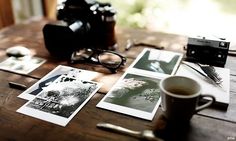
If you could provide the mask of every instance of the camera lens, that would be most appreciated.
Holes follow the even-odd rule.
[[[69,26],[70,29],[74,32],[75,32],[83,26],[83,23],[81,21],[77,21],[75,22]]]
[[[70,30],[75,33],[78,34],[83,35],[87,34],[90,29],[90,25],[87,23],[83,23],[82,21],[78,20],[76,21],[70,25],[69,26]]]
[[[224,42],[220,42],[219,45],[219,47],[226,47],[226,43]]]

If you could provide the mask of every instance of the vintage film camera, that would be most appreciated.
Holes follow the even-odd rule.
[[[46,24],[43,29],[44,40],[46,48],[52,56],[61,59],[69,59],[71,55],[74,51],[86,48],[92,48],[108,50],[116,50],[117,44],[115,34],[115,25],[116,21],[115,20],[116,12],[110,3],[100,3],[94,0],[67,0],[61,4],[63,5],[58,5],[57,10],[57,17],[58,21],[51,23]]]
[[[209,37],[203,37],[199,36],[197,37],[189,37],[188,40],[187,46],[187,50],[186,57],[187,55],[187,60],[194,62],[199,62],[199,63],[212,65],[222,67],[225,65],[228,53],[230,42],[226,41],[227,40],[223,38]]]

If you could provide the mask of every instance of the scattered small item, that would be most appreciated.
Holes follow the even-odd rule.
[[[195,68],[188,64],[184,62],[181,63],[187,66],[197,72],[201,75],[205,77],[208,82],[217,86],[221,86],[220,87],[222,86],[220,85],[222,81],[223,80],[218,80],[221,78],[217,78],[216,80],[216,76],[214,76],[211,74],[209,73],[211,73],[209,69],[209,68],[204,67],[199,64],[198,64],[202,71],[203,69],[203,72],[200,71],[196,68]]]
[[[9,84],[10,88],[14,88],[20,90],[26,90],[27,88],[27,86],[19,83],[13,82],[9,82]]]
[[[132,47],[142,46],[149,47],[162,50],[163,49],[165,48],[161,46],[162,47],[159,46],[146,43],[141,43],[143,42],[137,43],[136,43],[133,41],[129,39],[128,41],[127,39],[127,44],[125,48],[126,51],[130,49]]]
[[[30,55],[31,53],[29,49],[23,46],[13,46],[15,47],[11,47],[6,50],[6,53],[10,58],[11,56],[16,57],[22,57]]]
[[[209,65],[204,65],[197,63],[198,66],[202,69],[205,74],[209,77],[217,84],[218,84],[222,83],[222,79],[216,71],[214,67]]]
[[[108,123],[98,123],[97,126],[100,129],[111,131],[127,135],[140,139],[142,139],[150,141],[164,141],[158,137],[154,134],[152,130],[150,130],[136,131],[132,130],[119,126]]]
[[[188,77],[193,79],[197,81],[201,84],[202,88],[202,93],[206,94],[210,94],[216,97],[216,103],[212,106],[223,110],[226,110],[229,104],[230,100],[230,69],[226,68],[216,67],[214,65],[214,68],[217,73],[221,79],[221,83],[220,84],[212,83],[210,82],[214,82],[210,80],[213,80],[205,74],[197,64],[189,62],[183,61],[182,61],[175,75],[178,75]],[[207,101],[209,100],[204,98],[203,102]],[[207,76],[207,80],[206,78]]]

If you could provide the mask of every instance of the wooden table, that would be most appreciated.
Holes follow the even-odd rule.
[[[45,48],[43,39],[42,28],[48,21],[44,19],[39,20],[33,20],[24,24],[13,26],[0,30],[0,60],[6,59],[5,49],[17,45],[23,45],[29,48],[34,52],[35,56],[46,58],[48,61],[28,75],[20,75],[0,70],[0,140],[7,141],[109,141],[113,140],[122,141],[126,141],[139,140],[134,138],[127,136],[101,130],[95,127],[98,122],[107,122],[126,127],[134,130],[155,129],[160,136],[166,140],[207,141],[225,141],[229,140],[236,141],[236,66],[236,61],[234,57],[228,57],[226,67],[231,69],[231,73],[230,78],[231,82],[230,87],[230,103],[228,109],[224,111],[217,109],[207,109],[193,116],[189,126],[176,128],[169,127],[162,115],[160,107],[155,116],[153,121],[148,121],[121,114],[102,109],[96,108],[96,105],[122,75],[138,54],[142,51],[143,47],[132,48],[128,51],[124,50],[127,39],[134,39],[138,41],[164,46],[166,50],[170,50],[184,53],[183,47],[187,42],[187,38],[184,36],[133,29],[129,29],[117,28],[116,30],[119,48],[118,51],[121,52],[128,58],[127,65],[115,74],[111,74],[108,70],[98,65],[90,64],[76,64],[71,66],[77,68],[96,71],[102,74],[96,81],[104,83],[103,87],[95,95],[69,123],[66,127],[63,127],[47,122],[15,112],[27,101],[16,97],[24,91],[15,89],[9,87],[8,82],[13,81],[27,85],[28,87],[32,85],[58,65],[70,65],[65,61],[60,61],[52,58]]]

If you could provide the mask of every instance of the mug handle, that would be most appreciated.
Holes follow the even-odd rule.
[[[214,96],[210,95],[201,95],[200,97],[201,99],[205,97],[208,97],[212,99],[210,100],[206,103],[202,105],[197,107],[196,110],[196,112],[198,112],[212,105],[216,100]]]

